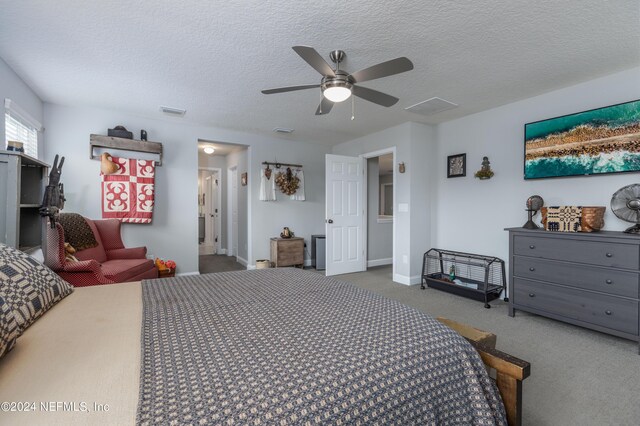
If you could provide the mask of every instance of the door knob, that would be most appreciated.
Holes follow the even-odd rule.
[[[327,222],[327,223],[332,224],[333,222],[333,220],[332,219],[328,219]]]

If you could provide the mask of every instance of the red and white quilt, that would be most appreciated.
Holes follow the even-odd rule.
[[[129,223],[151,223],[153,214],[155,165],[154,160],[140,160],[115,157],[110,158],[120,167],[114,174],[102,175],[102,219],[108,219],[114,218]]]

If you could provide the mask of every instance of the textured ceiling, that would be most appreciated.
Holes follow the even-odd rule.
[[[271,134],[274,127],[292,127],[296,131],[288,138],[333,144],[408,121],[431,123],[441,122],[639,65],[640,61],[640,2],[634,0],[371,1],[356,0],[327,2],[290,0],[220,2],[151,0],[53,1],[49,0],[1,1],[0,6],[0,55],[45,101],[62,104],[100,106],[160,118],[160,104],[188,110],[183,121]],[[362,84],[401,98],[399,103],[388,109],[357,99],[355,121],[350,120],[350,101],[335,106],[329,116],[314,116],[320,97],[319,89],[273,95],[261,95],[260,89],[290,85],[319,83],[320,76],[290,49],[294,45],[313,45],[325,58],[332,49],[344,49],[348,55],[343,67],[350,72],[399,56],[407,56],[416,65],[414,71]],[[460,104],[458,108],[427,117],[405,112],[403,108],[435,96]]]

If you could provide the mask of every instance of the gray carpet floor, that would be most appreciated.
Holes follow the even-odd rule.
[[[220,272],[224,272],[240,270],[245,270],[246,268],[241,264],[237,262],[235,256],[217,255],[199,255],[199,272],[202,274]]]
[[[492,309],[485,309],[481,303],[433,289],[421,290],[419,285],[407,286],[391,282],[391,267],[370,268],[367,272],[343,275],[335,277],[370,290],[435,316],[443,316],[497,334],[497,348],[531,363],[531,376],[523,383],[523,424],[532,426],[549,425],[640,425],[640,357],[637,343],[523,312],[516,312],[515,319],[507,316],[507,303],[501,300],[491,301]]]

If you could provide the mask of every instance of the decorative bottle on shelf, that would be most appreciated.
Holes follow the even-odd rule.
[[[454,281],[456,277],[456,270],[455,265],[451,265],[449,269],[449,279],[452,281]]]

